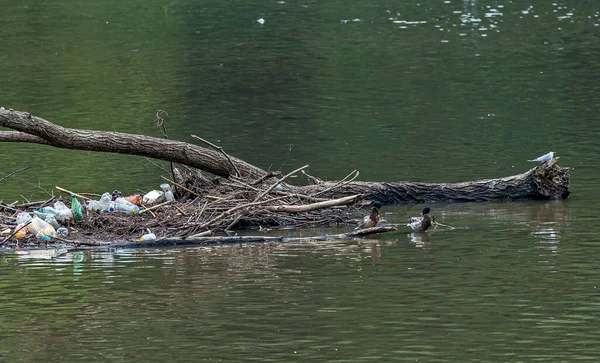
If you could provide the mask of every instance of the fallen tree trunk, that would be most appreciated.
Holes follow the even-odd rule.
[[[126,133],[76,129],[62,127],[26,112],[6,110],[0,110],[0,125],[20,132],[0,131],[0,141],[9,142],[28,142],[44,144],[60,148],[128,154],[150,157],[179,163],[195,167],[219,176],[226,177],[236,174],[236,168],[241,173],[240,177],[254,179],[259,178],[266,174],[265,171],[240,159],[231,158],[231,163],[223,153],[183,142]]]
[[[326,182],[313,185],[301,186],[286,185],[284,191],[293,194],[308,198],[315,197],[339,198],[363,193],[368,200],[378,200],[386,204],[403,203],[499,201],[527,199],[566,199],[569,195],[569,168],[559,166],[555,159],[524,173],[502,178],[470,181],[459,183],[379,182]],[[125,133],[72,129],[62,127],[28,113],[10,110],[0,110],[0,125],[17,131],[0,131],[0,141],[11,142],[33,142],[62,148],[130,154],[146,156],[188,165],[228,179],[239,171],[240,179],[248,182],[269,176],[264,170],[235,158],[228,158],[220,152],[181,142]],[[294,212],[307,207],[278,206],[268,208],[274,212],[282,211]],[[198,194],[208,194],[202,191]]]
[[[521,174],[500,178],[479,180],[457,183],[386,182],[353,182],[339,186],[328,192],[319,195],[323,197],[337,197],[364,193],[367,200],[378,200],[384,203],[398,204],[406,203],[449,202],[474,202],[549,199],[556,200],[569,198],[569,172],[572,168],[562,167],[557,164],[558,159],[554,159]],[[298,192],[310,195],[325,189],[335,184],[333,181],[320,184],[305,186],[298,189]]]

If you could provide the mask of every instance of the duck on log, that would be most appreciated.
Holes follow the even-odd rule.
[[[0,125],[16,131],[0,131],[0,142],[26,142],[43,144],[60,148],[138,155],[179,163],[225,178],[238,178],[249,183],[270,176],[266,171],[235,157],[230,157],[222,151],[210,149],[189,143],[134,134],[66,128],[26,112],[0,109]],[[522,174],[492,179],[468,181],[459,183],[383,182],[344,181],[340,182],[321,182],[311,185],[298,186],[286,184],[285,191],[306,195],[318,195],[322,198],[338,198],[362,193],[368,200],[378,200],[387,204],[438,202],[469,202],[544,199],[566,199],[569,195],[569,168],[558,165],[555,158]],[[198,173],[198,178],[206,178],[202,174]]]

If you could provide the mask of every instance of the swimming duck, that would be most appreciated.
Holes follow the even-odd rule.
[[[375,201],[370,205],[372,206],[371,213],[363,218],[363,219],[355,229],[356,230],[373,227],[377,225],[380,219],[380,209],[382,205],[380,201]]]
[[[430,218],[429,214],[431,210],[429,207],[425,207],[422,212],[422,216],[420,217],[412,217],[410,223],[406,225],[409,226],[413,231],[418,232],[424,232],[430,227],[432,223],[432,219]]]

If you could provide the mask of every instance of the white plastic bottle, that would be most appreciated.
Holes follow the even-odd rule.
[[[169,184],[165,183],[160,185],[161,189],[164,191],[166,200],[170,202],[174,202],[175,200],[174,195]]]
[[[98,202],[99,208],[101,212],[114,212],[115,210],[114,206],[110,204],[112,204],[112,197],[110,193],[106,192],[101,196],[101,197],[99,201]]]
[[[60,227],[55,216],[53,215],[47,215],[45,219],[43,219],[55,229],[55,230],[59,228]]]
[[[139,212],[139,208],[138,206],[133,204],[121,197],[118,197],[114,202],[116,211],[129,214],[135,214]]]
[[[34,217],[28,227],[28,230],[38,238],[41,239],[45,239],[44,236],[52,238],[56,238],[56,232],[53,226],[38,217]]]
[[[149,233],[142,236],[139,241],[141,242],[144,241],[156,240],[156,235],[153,233]]]
[[[25,224],[29,222],[32,218],[30,214],[25,212],[19,212],[17,215],[16,219],[16,223],[19,224]]]
[[[88,203],[87,202],[86,209],[89,210],[99,212],[101,211],[99,201],[93,200]]]
[[[55,209],[57,213],[56,212],[55,218],[59,221],[64,222],[73,219],[73,217],[71,209],[65,205],[62,201],[56,201],[54,204],[54,209]]]

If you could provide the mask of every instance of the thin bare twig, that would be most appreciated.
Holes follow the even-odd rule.
[[[313,197],[322,194],[338,187],[348,184],[354,180],[359,176],[359,172],[356,170],[354,170],[343,179],[337,183],[330,187],[321,191],[312,194]],[[346,179],[350,177],[353,173],[357,173],[350,180],[346,181]]]
[[[62,188],[58,186],[55,186],[55,189],[59,190],[61,192],[67,193],[70,197],[70,195],[74,195],[79,198],[83,199],[85,201],[91,201],[92,199],[90,198],[77,193],[72,192],[66,189]]]
[[[258,201],[267,194],[278,185],[294,174],[304,169],[309,167],[308,163],[307,165],[306,165],[295,170],[287,174],[278,180],[268,188],[265,191],[255,198],[254,202]],[[245,213],[248,209],[246,207],[236,218],[226,229],[226,230],[230,230],[233,226],[235,226]]]
[[[173,205],[174,208],[183,216],[187,216],[187,214],[180,208],[176,205]]]
[[[142,214],[159,208],[169,204],[171,203],[171,201],[167,201],[162,203],[161,203],[151,207],[145,209],[140,211],[138,214]]]
[[[191,136],[196,139],[201,141],[214,148],[221,152],[227,159],[233,167],[235,170],[238,177],[241,177],[241,174],[237,167],[233,162],[233,161],[229,156],[223,149],[223,148],[212,143],[204,139],[192,134]]]
[[[323,182],[324,181],[319,178],[315,177],[311,175],[310,175],[304,171],[301,171],[302,174],[307,177],[308,180],[314,184],[319,184]]]
[[[16,206],[16,207],[21,208],[26,208],[38,205],[43,205],[47,204],[51,202],[55,199],[55,197],[51,197],[51,198],[45,201],[41,201],[33,202],[17,205]]]
[[[12,172],[0,179],[0,182],[19,172],[26,170],[29,168],[30,168],[30,166],[26,166],[26,167],[16,170]]]
[[[287,174],[278,180],[256,198],[255,201],[259,200],[267,194],[278,185],[293,175],[302,170],[309,167],[308,163],[307,165],[301,167]]]
[[[166,123],[162,115],[166,115],[166,117],[170,117],[169,116],[167,112],[162,110],[158,110],[156,113],[156,124],[165,139],[168,139],[168,134],[166,128]],[[174,164],[171,160],[170,164],[171,170],[171,175],[173,179],[175,179],[174,166]]]
[[[15,231],[8,236],[1,242],[0,241],[0,246],[1,246],[5,243],[13,236],[19,231],[23,228],[27,227],[28,225],[32,223],[32,219],[25,224],[25,225],[20,228],[15,228]]]
[[[275,172],[269,171],[269,172],[260,178],[255,181],[250,183],[250,185],[256,185],[261,183],[267,179],[274,177],[277,177],[281,175],[281,172]]]
[[[8,205],[4,203],[0,203],[0,209],[2,208],[10,210],[15,212],[19,212],[19,210],[11,207]]]
[[[157,163],[152,160],[151,158],[145,157],[146,161],[150,162],[152,164],[156,167],[168,174],[172,173],[171,172],[162,166],[161,166]]]
[[[216,217],[205,223],[200,226],[199,229],[205,228],[209,226],[224,217],[229,215],[238,210],[246,208],[246,209],[252,206],[260,205],[288,198],[286,195],[281,197],[273,198],[265,201],[259,202],[255,200],[254,202],[239,205],[224,212],[220,214]],[[235,220],[239,220],[240,216]]]
[[[163,176],[161,176],[162,179],[168,182],[173,184],[178,187],[187,192],[198,197],[202,197],[201,195],[175,182]]]
[[[54,197],[53,191],[52,193],[47,190],[41,186],[41,182],[42,181],[38,180],[38,185],[36,185],[32,183],[30,183],[33,187],[37,188],[43,191],[47,194],[52,197]]]

